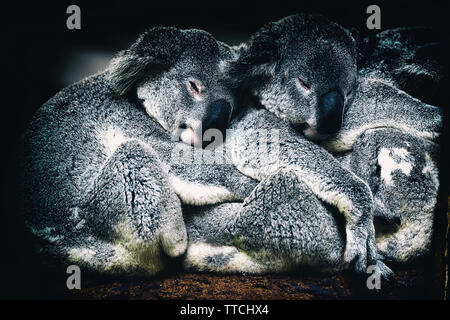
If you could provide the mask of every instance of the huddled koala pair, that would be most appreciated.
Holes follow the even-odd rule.
[[[27,226],[37,238],[41,253],[103,273],[154,274],[164,268],[168,258],[184,255],[185,267],[200,270],[255,273],[286,271],[304,265],[330,269],[346,268],[353,262],[356,270],[363,273],[369,264],[377,264],[385,277],[391,272],[379,258],[402,259],[416,255],[422,244],[413,249],[402,245],[418,232],[426,239],[428,231],[417,230],[425,208],[431,213],[436,197],[436,146],[431,142],[439,133],[440,111],[411,97],[388,82],[357,71],[355,41],[345,29],[319,16],[295,15],[263,27],[247,44],[232,49],[203,31],[160,27],[149,29],[128,49],[118,54],[107,70],[64,89],[39,109],[26,132],[24,151],[24,206]],[[216,129],[225,136],[223,160],[217,163],[173,161],[175,151],[190,154],[193,149],[207,158],[213,150],[205,148],[204,137],[210,129]],[[277,130],[278,157],[259,157],[253,142],[260,137],[256,130]],[[389,223],[401,221],[398,230],[390,231],[376,245],[373,214],[384,217]],[[417,201],[417,207],[404,209],[412,201]],[[415,194],[417,188],[425,188],[426,193]]]

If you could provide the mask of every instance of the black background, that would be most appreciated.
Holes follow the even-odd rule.
[[[26,264],[27,247],[20,229],[20,220],[14,204],[20,200],[16,193],[17,153],[17,141],[27,122],[37,108],[66,85],[64,81],[74,71],[84,70],[82,64],[87,60],[75,61],[71,58],[78,53],[105,52],[107,56],[126,47],[146,28],[153,25],[169,25],[181,28],[197,28],[207,30],[219,40],[234,44],[244,41],[263,24],[297,12],[319,12],[348,28],[353,27],[365,34],[375,33],[366,29],[366,7],[372,3],[381,6],[382,30],[400,26],[435,26],[446,31],[449,13],[444,2],[424,1],[417,3],[410,1],[316,1],[234,1],[209,1],[197,0],[175,1],[116,1],[68,1],[48,2],[42,1],[30,3],[21,1],[0,5],[2,29],[2,91],[1,120],[2,163],[1,206],[1,270],[0,297],[38,297],[42,287],[33,293],[30,284],[40,274],[35,272],[34,266]],[[66,25],[66,9],[72,3],[81,7],[81,30],[67,30]],[[75,72],[77,76],[84,75],[81,71]],[[442,174],[448,174],[445,167]]]

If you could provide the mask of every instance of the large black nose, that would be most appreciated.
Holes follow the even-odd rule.
[[[221,131],[224,136],[230,119],[232,110],[231,105],[224,99],[215,101],[209,105],[208,109],[202,121],[202,133],[209,129],[217,129]]]
[[[317,124],[316,131],[321,134],[332,134],[338,132],[341,128],[342,124],[342,120],[344,105],[344,99],[342,95],[337,91],[333,90],[326,93],[320,97],[319,102],[318,109]]]

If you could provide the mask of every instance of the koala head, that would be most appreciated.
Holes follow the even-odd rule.
[[[357,71],[355,41],[347,30],[319,15],[303,14],[296,14],[268,24],[263,27],[251,38],[249,42],[240,48],[240,58],[230,66],[231,74],[240,82],[239,86],[244,87],[256,95],[264,106],[278,116],[287,120],[311,139],[321,139],[337,132],[341,127],[344,108],[349,101],[356,83]]]
[[[207,32],[199,30],[181,30],[171,27],[156,27],[148,30],[140,36],[136,42],[128,49],[119,53],[117,57],[112,60],[110,67],[110,77],[114,89],[117,95],[133,94],[142,103],[147,113],[175,138],[196,146],[204,145],[202,139],[204,132],[209,129],[217,129],[224,135],[234,107],[234,101],[233,96],[222,75],[225,65],[235,57],[231,49],[224,44],[217,41]]]

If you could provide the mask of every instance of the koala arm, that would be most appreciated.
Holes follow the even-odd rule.
[[[215,164],[209,165],[201,163],[197,164],[194,163],[183,166],[179,164],[171,164],[169,179],[172,188],[181,200],[183,204],[200,206],[218,204],[228,202],[243,201],[250,193],[257,184],[257,181],[241,173],[233,166],[229,164]]]
[[[294,171],[302,182],[306,184],[319,199],[336,207],[345,216],[347,233],[347,246],[345,260],[351,262],[357,255],[360,270],[365,270],[367,250],[365,246],[368,242],[371,250],[369,258],[375,257],[374,239],[368,239],[369,229],[373,227],[371,218],[372,210],[372,194],[367,184],[350,171],[342,167],[340,163],[329,153],[321,147],[311,142],[294,130],[291,126],[264,109],[258,110],[250,109],[244,113],[241,119],[232,125],[232,129],[227,139],[227,143],[233,162],[240,171],[259,181],[281,169],[286,169]],[[270,153],[264,153],[266,146]],[[263,143],[266,138],[268,143]]]
[[[323,143],[324,148],[332,152],[344,152],[352,149],[355,142],[362,133],[369,129],[382,128],[393,128],[412,135],[432,141],[436,140],[442,128],[442,112],[441,108],[426,104],[397,88],[387,80],[373,76],[366,76],[360,79],[354,98],[344,116],[342,127],[337,135]]]
[[[181,200],[183,204],[199,206],[217,204],[227,202],[243,201],[251,192],[258,182],[237,170],[225,152],[222,144],[215,148],[209,149],[197,148],[181,142],[169,144],[165,147],[172,150],[165,153],[164,162],[168,164],[169,170],[169,181],[171,187]]]

